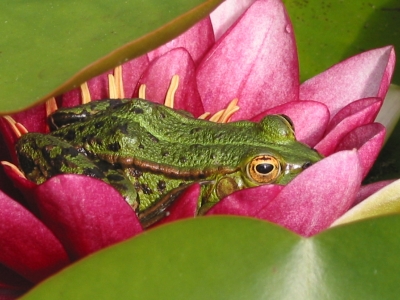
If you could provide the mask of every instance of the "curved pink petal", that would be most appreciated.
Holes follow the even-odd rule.
[[[193,61],[188,52],[183,48],[178,48],[168,52],[162,56],[152,61],[140,79],[139,84],[146,84],[146,99],[159,103],[164,103],[168,88],[169,88],[171,80],[174,75],[179,75],[179,85],[174,98],[174,108],[179,109],[183,109],[190,112],[196,117],[203,113],[204,111],[197,89],[195,77],[195,66]]]
[[[389,180],[381,181],[369,184],[361,187],[354,202],[351,206],[354,206],[358,204],[370,196],[386,186],[396,181],[394,178],[393,180]]]
[[[154,225],[156,226],[178,220],[188,218],[192,218],[195,216],[197,209],[198,201],[200,193],[200,184],[194,184],[186,189],[178,199],[169,207],[167,216],[162,219]]]
[[[351,103],[337,113],[337,115],[333,118],[331,123],[328,128],[329,132],[325,136],[315,147],[320,153],[326,156],[332,154],[335,150],[337,146],[348,133],[358,127],[372,122],[375,118],[381,106],[382,102],[379,98],[368,98],[366,99],[362,99]]]
[[[54,273],[69,264],[69,260],[66,253],[61,244],[49,229],[27,210],[19,204],[1,192],[0,193],[0,262],[12,270],[26,278],[30,281],[35,283],[40,281]]]
[[[124,89],[125,98],[135,98],[138,96],[135,92],[136,86],[143,72],[145,71],[149,64],[149,59],[148,61],[147,55],[143,55],[127,62],[122,65],[122,73]]]
[[[196,64],[201,60],[209,49],[215,42],[213,29],[210,18],[207,17],[196,24],[184,33],[176,38],[168,42],[155,50],[148,53],[148,57],[151,61],[160,56],[173,49],[182,47],[186,49],[189,53]]]
[[[294,100],[298,100],[299,85],[298,80],[298,60],[292,26],[281,1],[276,0],[264,1],[260,0],[253,3],[237,23],[231,27],[209,52],[198,68],[197,81],[200,94],[206,111],[214,113],[225,107],[232,99],[239,98],[239,105],[242,109],[233,115],[232,120],[249,119],[261,111]]]
[[[385,97],[393,72],[395,61],[395,54],[392,46],[389,46],[364,52],[335,65],[326,71],[304,82],[300,87],[300,99],[305,100],[315,100],[326,104],[330,111],[332,117],[342,108],[355,100],[370,97],[379,97],[383,99]]]
[[[341,141],[336,150],[337,151],[356,149],[358,149],[358,152],[362,169],[363,171],[362,177],[365,178],[372,167],[383,145],[385,137],[386,130],[384,126],[379,123],[371,123],[357,128],[352,131]]]
[[[31,108],[18,113],[12,115],[12,117],[15,121],[20,123],[24,125],[26,129],[30,132],[42,132],[42,133],[46,132],[47,128],[46,120],[47,118],[45,104],[41,104],[35,106]]]
[[[261,211],[255,216],[281,225],[304,236],[311,236],[325,229],[351,206],[355,198],[361,183],[361,169],[357,152],[355,151],[341,151],[330,156],[324,159],[305,170],[292,181]]]
[[[247,10],[249,6],[255,2],[255,0],[226,0],[216,8],[210,15],[214,31],[215,39],[218,40],[228,29],[242,14],[246,10]]]
[[[244,216],[255,217],[261,210],[265,209],[268,205],[279,193],[285,186],[276,185],[270,184],[272,185],[265,185],[257,187],[241,190],[230,195],[226,197],[219,202],[208,211],[207,215],[223,214]]]
[[[41,215],[42,221],[50,228],[63,244],[72,259],[77,259],[100,249],[131,237],[141,232],[141,226],[133,209],[126,203],[118,192],[109,185],[99,180],[85,176],[73,175],[61,175],[52,178],[36,188],[35,196]]]
[[[13,187],[18,191],[16,192],[8,193],[8,196],[10,196],[15,200],[21,204],[29,208],[33,214],[37,215],[36,204],[32,196],[32,190],[38,185],[28,180],[24,177],[22,177],[20,173],[15,172],[15,169],[7,165],[3,165],[3,170],[7,176],[8,182],[11,180],[11,186],[6,189],[1,189],[1,191],[5,192],[10,189],[10,187]]]
[[[268,114],[284,114],[290,117],[294,124],[297,140],[306,144],[312,147],[319,142],[324,134],[330,118],[329,112],[327,108],[324,104],[313,101],[292,101],[275,107],[264,112],[251,119],[253,121],[258,121]]]

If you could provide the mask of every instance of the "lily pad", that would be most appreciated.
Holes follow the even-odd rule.
[[[143,54],[175,37],[209,14],[223,0],[190,0],[148,1],[129,0],[116,2],[108,0],[54,1],[47,0],[35,1],[16,0],[2,4],[0,12],[0,63],[0,108],[5,113],[14,112],[64,92],[101,73],[129,59]]]
[[[111,299],[116,297],[126,299],[320,299],[396,299],[400,291],[395,275],[400,269],[399,255],[400,241],[397,236],[400,226],[400,216],[396,215],[350,224],[333,228],[311,238],[303,238],[276,225],[254,219],[235,217],[205,217],[172,223],[146,232],[137,237],[104,250],[84,259],[45,281],[25,295],[22,299]]]
[[[393,44],[396,49],[400,49],[400,9],[398,0],[372,0],[368,1],[360,0],[344,1],[330,0],[326,1],[314,0],[305,1],[291,0],[283,0],[293,24],[299,53],[301,80],[303,81],[321,72],[340,61],[351,56],[367,50]],[[400,85],[400,69],[399,61],[392,81]]]

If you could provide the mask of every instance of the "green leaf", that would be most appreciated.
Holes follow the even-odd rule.
[[[17,111],[59,94],[131,58],[141,55],[178,35],[210,13],[222,0],[188,0],[151,1],[127,0],[118,2],[107,0],[54,1],[46,0],[36,1],[16,0],[2,3],[0,11],[0,63],[0,110],[7,113]]]
[[[340,61],[363,51],[388,45],[394,45],[396,49],[400,49],[400,8],[398,0],[372,0],[368,1],[362,0],[343,1],[331,0],[326,1],[314,0],[305,1],[291,0],[283,0],[286,6],[294,27],[299,54],[300,62],[301,80],[303,81],[321,72]],[[398,61],[393,83],[400,84],[400,66]]]
[[[400,240],[397,235],[400,228],[400,215],[374,219],[333,228],[311,238],[303,238],[273,224],[254,219],[234,217],[205,217],[178,222],[151,230],[137,237],[99,252],[62,271],[44,282],[28,293],[23,299],[167,299],[326,299],[396,299],[400,292],[400,287],[395,275],[400,269]]]

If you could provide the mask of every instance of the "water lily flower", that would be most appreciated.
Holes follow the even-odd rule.
[[[226,214],[250,216],[274,222],[304,236],[311,236],[327,228],[354,205],[380,189],[388,183],[362,190],[361,184],[375,160],[384,141],[385,128],[374,121],[386,94],[394,68],[395,54],[391,46],[368,51],[347,59],[300,85],[297,51],[292,25],[281,0],[234,1],[228,0],[210,16],[203,20],[178,38],[147,54],[126,63],[114,73],[111,71],[90,80],[80,89],[72,90],[57,98],[58,105],[66,107],[82,104],[83,99],[126,98],[142,96],[152,101],[163,103],[165,99],[174,99],[174,108],[187,110],[197,118],[207,112],[218,116],[222,109],[222,119],[258,121],[267,114],[286,114],[293,120],[298,140],[316,149],[326,157],[303,172],[286,186],[266,185],[237,192],[226,197],[208,211],[207,215]],[[96,179],[70,174],[56,176],[38,186],[28,181],[7,163],[4,167],[5,173],[1,173],[0,191],[0,290],[5,295],[15,296],[73,261],[109,245],[139,234],[143,230],[134,212],[113,188]],[[192,185],[171,207],[168,216],[155,226],[183,218],[194,217],[200,186]],[[42,105],[12,116],[11,125],[21,132],[22,123],[28,131],[43,132],[48,131],[45,121],[49,106]],[[0,145],[1,159],[17,163],[13,146],[17,138],[7,121],[1,120],[1,130],[5,142]],[[224,110],[234,98],[238,100],[239,109]],[[179,74],[179,83],[170,79]],[[173,89],[173,97],[165,94]]]

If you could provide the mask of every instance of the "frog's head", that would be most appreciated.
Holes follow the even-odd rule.
[[[290,181],[303,170],[322,159],[322,156],[315,150],[304,144],[297,141],[295,135],[295,130],[293,122],[288,116],[282,114],[280,115],[267,115],[259,123],[264,139],[265,147],[251,149],[242,160],[242,171],[248,180],[248,185],[259,185],[272,183],[281,184],[286,184]]]
[[[245,185],[249,186],[255,186],[274,183],[275,184],[287,184],[301,172],[315,163],[322,159],[322,156],[316,151],[303,144],[296,141],[293,141],[284,145],[272,145],[264,149],[256,149],[261,151],[256,153],[252,151],[243,159],[241,174],[244,179]]]
[[[214,179],[203,184],[202,197],[202,202],[200,213],[204,213],[213,205],[220,200],[236,191],[246,188],[269,184],[279,184],[283,185],[288,183],[306,168],[319,161],[323,158],[317,151],[304,144],[297,141],[295,137],[294,127],[290,118],[284,115],[270,115],[265,117],[258,123],[261,134],[257,136],[257,142],[253,140],[244,144],[240,149],[242,153],[238,167],[235,172],[229,173],[221,172],[216,174]]]

